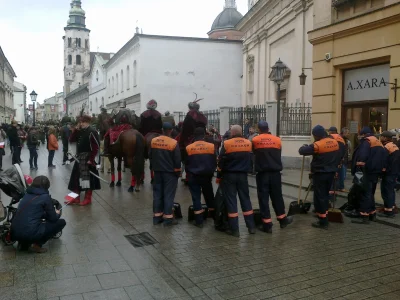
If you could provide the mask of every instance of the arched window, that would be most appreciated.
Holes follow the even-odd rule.
[[[121,92],[125,91],[124,90],[124,81],[123,70],[121,70]]]
[[[96,80],[98,83],[99,79],[99,72],[97,69],[96,74]]]
[[[129,90],[130,84],[130,69],[128,64],[126,74],[127,82],[126,87],[127,85],[127,90]]]
[[[72,43],[72,39],[70,36],[68,39],[68,47],[71,47]]]
[[[135,59],[133,66],[133,86],[136,87],[137,85],[137,63]]]
[[[104,97],[102,97],[102,100],[101,107],[104,107]]]
[[[81,57],[82,56],[78,55],[76,57],[76,63],[77,65],[81,65]]]
[[[90,101],[90,111],[92,111],[92,101]]]
[[[118,90],[119,86],[119,83],[118,72],[116,75],[116,90],[115,88],[117,96],[119,92],[118,93],[119,89]]]
[[[114,81],[114,77],[112,77],[112,96],[114,96],[114,92],[115,88],[114,90],[115,85],[114,87],[115,82]]]
[[[72,65],[72,55],[68,55],[68,65]]]

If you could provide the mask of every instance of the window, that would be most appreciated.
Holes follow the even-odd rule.
[[[114,82],[115,84],[114,79],[114,77],[112,77],[112,96],[114,96],[114,89],[115,91],[114,87]]]
[[[118,95],[119,82],[118,77],[118,72],[116,75],[116,86],[115,91],[116,89],[116,94]]]
[[[72,45],[72,39],[70,36],[68,39],[68,47],[71,47]]]
[[[104,107],[104,97],[102,97],[102,100],[101,107]]]
[[[82,56],[78,55],[76,57],[76,63],[77,65],[81,65],[81,57]]]
[[[90,101],[90,111],[92,111],[92,101]]]
[[[124,81],[123,70],[121,70],[121,92],[125,91],[124,90]]]
[[[89,41],[87,38],[85,41],[85,48],[88,49],[89,49]]]
[[[138,62],[134,61],[133,68],[133,86],[136,87],[137,85],[137,63]]]
[[[68,65],[72,65],[72,56],[70,55],[68,55]]]
[[[126,87],[127,85],[127,90],[129,90],[130,84],[130,69],[128,65],[127,67],[126,75],[127,82]]]
[[[99,72],[97,69],[96,74],[96,80],[98,83],[99,79]]]
[[[76,47],[79,48],[81,47],[81,40],[82,39],[78,38],[76,40]]]

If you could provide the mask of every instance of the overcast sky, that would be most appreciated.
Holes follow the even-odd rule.
[[[63,42],[64,28],[67,24],[71,0],[0,0],[0,45],[17,75],[16,81],[21,82],[27,86],[28,94],[34,89],[38,94],[39,102],[63,90]],[[86,12],[86,27],[91,30],[91,51],[110,52],[117,52],[135,33],[136,24],[143,29],[144,34],[206,37],[216,16],[222,11],[225,1],[221,0],[82,0],[82,7]],[[237,0],[238,10],[244,15],[247,11],[247,0]]]

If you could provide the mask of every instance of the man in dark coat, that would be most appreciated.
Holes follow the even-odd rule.
[[[162,115],[156,110],[157,106],[157,102],[154,100],[152,100],[147,103],[146,108],[147,106],[147,110],[141,114],[140,119],[140,132],[145,138],[147,134],[152,132],[155,133],[162,134],[162,126],[163,128]]]
[[[13,151],[12,158],[12,164],[19,164],[20,162],[20,154],[22,145],[21,144],[21,140],[19,137],[17,128],[18,124],[16,121],[12,121],[12,126],[9,128],[8,133],[8,137],[10,141],[10,146]]]
[[[69,123],[66,123],[61,129],[61,137],[63,148],[63,165],[71,163],[70,162],[68,158],[69,144],[69,139],[71,132]]]
[[[97,132],[94,128],[90,126],[91,120],[90,116],[85,115],[80,117],[78,125],[72,132],[70,138],[70,142],[77,142],[77,148],[76,161],[73,168],[69,182],[68,189],[78,194],[83,191],[85,191],[85,199],[81,204],[79,198],[68,202],[70,204],[77,204],[84,206],[91,204],[93,190],[97,190],[101,189],[99,177],[98,179],[99,174],[96,168],[96,164],[95,159],[98,153],[100,145],[99,137]]]

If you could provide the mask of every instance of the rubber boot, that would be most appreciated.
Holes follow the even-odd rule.
[[[369,215],[366,216],[362,215],[361,214],[361,218],[353,220],[350,222],[357,224],[361,224],[366,225],[370,224],[370,222]]]
[[[195,214],[194,218],[196,219],[191,223],[196,226],[196,227],[203,228],[203,224],[204,218],[203,213],[201,214]]]
[[[323,229],[327,230],[329,226],[328,220],[325,216],[325,218],[318,218],[318,221],[311,224],[312,226],[312,227],[316,228]]]
[[[270,233],[271,235],[272,231],[273,223],[271,222],[269,223],[263,223],[263,224],[259,226],[259,230],[266,233]]]
[[[386,211],[382,213],[378,213],[376,214],[380,217],[389,218],[395,218],[395,214],[394,211]]]
[[[285,228],[293,222],[294,217],[292,216],[288,216],[284,217],[285,218],[279,220],[281,230]]]
[[[83,202],[79,204],[81,205],[79,206],[86,206],[91,204],[92,200],[92,190],[87,190],[85,193],[85,197]]]

